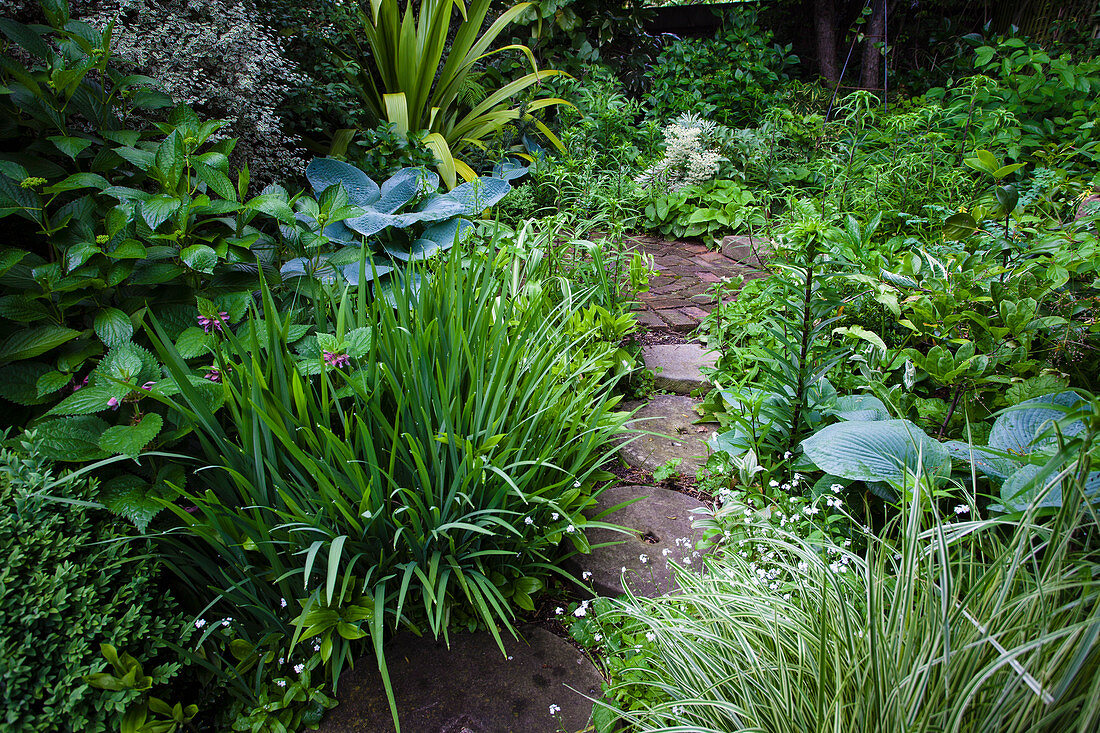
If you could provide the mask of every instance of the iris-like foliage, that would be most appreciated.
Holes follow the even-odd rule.
[[[181,525],[166,551],[180,575],[233,623],[261,660],[310,658],[315,644],[335,679],[370,640],[388,687],[382,648],[387,632],[401,625],[443,636],[454,625],[510,628],[515,607],[533,609],[531,597],[553,571],[563,536],[585,551],[582,511],[610,453],[605,447],[624,422],[594,365],[604,357],[569,340],[567,322],[588,300],[573,296],[559,303],[517,298],[519,285],[484,261],[464,262],[456,250],[423,285],[418,296],[395,289],[392,305],[379,298],[352,313],[352,294],[338,308],[335,343],[356,331],[357,352],[317,354],[318,369],[305,368],[287,349],[289,324],[266,295],[263,325],[239,339],[229,333],[217,357],[226,399],[219,421],[189,384],[186,365],[162,339],[161,353],[182,389],[177,406],[196,430],[207,463],[201,490],[181,492],[175,511]]]

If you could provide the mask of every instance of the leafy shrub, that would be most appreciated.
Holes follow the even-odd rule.
[[[790,46],[769,45],[773,34],[757,26],[756,13],[737,11],[726,17],[724,27],[714,39],[685,38],[674,41],[663,50],[648,75],[652,85],[647,100],[656,118],[665,120],[682,113],[695,113],[732,127],[744,126],[760,115],[773,99],[778,83],[787,78],[787,72],[799,60],[790,53]]]
[[[587,300],[575,294],[555,307],[483,260],[464,261],[455,250],[430,278],[419,278],[419,293],[401,289],[366,303],[366,283],[351,289],[337,307],[335,333],[316,338],[311,370],[291,354],[287,343],[291,327],[267,297],[261,327],[219,342],[217,358],[226,400],[224,427],[190,386],[186,364],[163,342],[159,347],[182,390],[176,404],[197,432],[208,465],[203,492],[180,491],[180,498],[196,510],[173,508],[183,532],[168,536],[166,549],[175,566],[202,598],[214,587],[213,612],[232,618],[233,629],[269,658],[306,660],[320,654],[335,681],[344,665],[365,649],[368,636],[379,649],[388,629],[408,625],[437,635],[457,626],[509,627],[517,608],[530,610],[565,537],[583,551],[582,513],[607,457],[604,445],[620,428],[625,416],[609,412],[618,399],[608,397],[603,373],[591,369],[603,354],[594,349],[578,359],[579,344],[564,336],[568,322]]]
[[[114,520],[78,505],[95,495],[93,483],[85,479],[57,478],[42,459],[29,435],[20,448],[0,450],[0,502],[4,508],[0,521],[0,554],[5,560],[0,576],[0,667],[2,707],[0,730],[76,732],[114,730],[118,716],[140,695],[135,691],[99,692],[88,685],[82,678],[103,668],[99,643],[108,643],[125,648],[144,660],[171,659],[165,641],[176,643],[186,637],[190,624],[176,614],[174,603],[160,582],[158,566],[147,555],[147,544],[121,536]],[[175,661],[158,664],[149,674],[157,684],[170,680],[181,668]],[[56,494],[77,504],[65,504],[43,497],[43,493]]]
[[[307,82],[295,64],[285,56],[282,40],[273,30],[265,26],[249,0],[102,0],[85,20],[101,30],[114,23],[114,52],[134,65],[135,70],[150,77],[178,103],[191,106],[209,118],[228,122],[222,136],[239,138],[236,160],[247,162],[255,179],[267,182],[280,180],[302,168],[304,162],[296,150],[298,143],[287,138],[279,108],[295,89]]]

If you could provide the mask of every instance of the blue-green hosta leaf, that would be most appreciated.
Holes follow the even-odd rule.
[[[108,427],[107,423],[94,415],[80,415],[41,421],[35,427],[37,440],[43,456],[53,460],[71,462],[80,462],[100,460],[109,457],[109,453],[98,447],[99,439]]]
[[[401,277],[392,277],[383,282],[374,284],[374,296],[383,298],[392,308],[398,308],[401,301],[409,305],[416,303],[418,299],[421,282],[421,275],[414,274]]]
[[[1063,485],[1061,481],[1054,481],[1060,472],[1057,468],[1051,472],[1042,480],[1037,480],[1044,467],[1033,464],[1025,464],[1014,473],[1002,484],[1000,492],[1002,505],[991,505],[991,509],[999,511],[1023,511],[1034,502],[1038,508],[1057,508],[1063,506]],[[1083,488],[1085,499],[1093,503],[1100,502],[1100,471],[1090,472]]]
[[[502,161],[494,165],[492,177],[508,181],[514,180],[527,174],[528,170],[519,159],[509,157]]]
[[[890,419],[889,411],[883,402],[875,396],[867,394],[859,394],[855,395],[846,395],[838,397],[832,412],[839,420],[852,421],[878,421]]]
[[[0,346],[0,362],[7,361],[15,361],[32,358],[63,344],[79,336],[81,332],[62,326],[51,325],[27,329],[22,329],[9,336]]]
[[[465,214],[465,208],[461,201],[448,194],[429,197],[416,211],[399,214],[389,214],[370,210],[364,215],[349,219],[345,222],[349,228],[365,236],[371,236],[389,227],[404,228],[416,223],[441,221]]]
[[[459,185],[450,191],[447,196],[460,202],[463,208],[462,214],[472,216],[479,215],[487,209],[493,206],[506,196],[512,190],[511,186],[507,181],[497,178],[482,177]]]
[[[102,309],[94,318],[94,329],[97,335],[104,344],[109,347],[117,346],[128,341],[132,338],[134,331],[132,322],[129,316],[117,308],[110,307]]]
[[[333,184],[341,184],[348,195],[349,202],[353,205],[365,208],[372,208],[374,203],[378,201],[380,194],[380,187],[361,170],[347,163],[329,158],[314,158],[307,167],[306,176],[318,197]]]
[[[998,481],[1003,481],[1020,468],[1022,460],[996,450],[979,446],[972,446],[965,442],[959,441],[949,441],[943,445],[952,457],[961,461],[972,464],[979,472]]]
[[[349,264],[345,265],[340,268],[341,272],[348,283],[354,286],[360,284],[360,282],[369,282],[373,280],[377,277],[381,278],[394,270],[392,266],[380,264],[376,262],[367,262],[365,269],[361,270],[359,262]]]
[[[905,484],[907,472],[910,476],[919,472],[928,479],[938,481],[946,479],[951,472],[951,460],[947,450],[938,442],[928,436],[916,425],[906,420],[885,420],[881,421],[847,421],[828,426],[802,442],[804,453],[820,470],[849,479],[867,482],[883,481],[900,490]]]
[[[138,476],[129,475],[114,478],[104,483],[101,489],[101,500],[108,510],[132,522],[139,531],[144,532],[154,517],[165,507],[166,503],[156,488]]]
[[[988,443],[991,448],[1020,455],[1026,455],[1036,448],[1054,443],[1056,439],[1051,435],[1039,440],[1039,436],[1051,427],[1052,423],[1065,416],[1065,411],[1043,405],[1057,405],[1070,408],[1082,399],[1077,393],[1070,391],[1055,394],[1045,395],[1022,402],[1017,406],[1006,410],[995,420]],[[1063,428],[1064,435],[1073,436],[1080,434],[1084,429],[1084,423],[1077,421]]]
[[[407,204],[415,198],[418,193],[426,191],[434,191],[438,188],[439,180],[438,175],[421,168],[404,168],[393,175],[381,185],[379,201],[372,207],[377,211],[384,213],[391,214]]]
[[[163,425],[163,419],[158,413],[146,413],[136,425],[119,425],[111,427],[104,431],[99,440],[99,447],[108,453],[137,457],[141,452],[159,433]]]

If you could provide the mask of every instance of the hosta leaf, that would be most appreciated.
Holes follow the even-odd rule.
[[[451,190],[447,196],[460,202],[463,207],[462,213],[466,215],[477,215],[496,204],[512,190],[510,185],[507,181],[497,178],[488,178],[484,177],[460,185]]]
[[[429,190],[434,191],[438,186],[438,175],[430,174],[425,170],[414,168],[406,168],[397,172],[383,183],[380,190],[380,199],[371,207],[377,211],[391,214],[412,201],[420,190]],[[431,181],[431,176],[435,177],[434,185],[430,185]]]
[[[494,165],[492,177],[510,181],[522,177],[528,173],[528,169],[518,159],[512,158],[506,158],[506,159]]]
[[[132,522],[139,531],[144,532],[154,517],[165,507],[166,501],[162,499],[156,488],[140,477],[131,475],[117,477],[104,483],[101,489],[101,501],[110,511]]]
[[[109,457],[108,453],[100,448],[98,444],[100,438],[108,426],[103,420],[91,414],[40,421],[35,427],[36,434],[43,456],[57,461],[80,462],[99,460]]]
[[[906,420],[848,421],[828,426],[802,442],[803,449],[808,458],[821,470],[845,478],[867,482],[883,481],[898,489],[905,486],[906,474],[920,473],[932,480],[941,480],[950,475],[951,460],[947,450],[939,443],[925,434],[918,426]]]
[[[38,328],[24,329],[13,334],[0,345],[0,361],[14,361],[32,358],[70,341],[80,335],[79,331],[61,326],[43,326]]]
[[[137,457],[145,446],[149,444],[159,433],[163,425],[163,420],[158,413],[147,413],[136,425],[120,425],[108,428],[102,435],[99,441],[99,447],[112,454],[120,454],[132,457]]]
[[[306,170],[306,175],[317,196],[334,184],[340,184],[347,191],[350,204],[361,207],[371,207],[380,198],[380,187],[361,170],[347,163],[329,158],[314,158],[309,164]]]
[[[889,411],[883,402],[875,396],[866,394],[846,395],[838,397],[832,411],[840,420],[852,420],[873,421],[890,419]]]
[[[103,343],[109,347],[113,347],[129,341],[132,337],[134,332],[133,325],[129,316],[118,308],[105,308],[96,315],[94,321],[94,328],[97,335]]]
[[[1066,412],[1046,405],[1073,406],[1083,398],[1071,390],[1055,394],[1045,395],[1022,402],[1017,406],[1006,410],[995,420],[988,443],[991,448],[1023,455],[1030,453],[1033,448],[1052,443],[1055,439],[1053,434],[1037,442],[1038,436],[1050,427],[1053,422],[1065,416]],[[1084,431],[1084,424],[1078,421],[1062,428],[1065,434],[1072,437]]]
[[[979,446],[973,446],[961,441],[949,441],[943,445],[952,457],[973,465],[978,472],[998,481],[1003,481],[1020,468],[1021,460],[1013,457],[1000,454],[1000,452]]]

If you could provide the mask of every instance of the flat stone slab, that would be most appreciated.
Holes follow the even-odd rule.
[[[695,389],[708,387],[710,383],[701,370],[705,368],[714,368],[717,362],[717,355],[708,351],[698,343],[684,344],[656,344],[644,347],[641,351],[646,367],[656,372],[655,383],[656,389],[686,395]]]
[[[641,401],[623,402],[623,409],[630,411],[643,404],[627,427],[647,433],[633,436],[619,448],[619,453],[629,466],[649,472],[675,458],[682,459],[677,472],[692,479],[705,462],[709,451],[705,441],[718,427],[717,423],[694,425],[700,416],[695,410],[696,401],[688,397],[679,395],[657,395],[647,402]]]
[[[583,694],[599,697],[602,678],[588,659],[565,640],[544,629],[532,626],[520,628],[521,641],[501,632],[508,655],[504,657],[490,633],[452,633],[449,650],[443,641],[402,633],[387,644],[386,655],[403,732],[414,733],[554,733],[583,730],[591,717],[592,704]],[[394,725],[374,658],[370,655],[357,661],[355,668],[341,675],[337,698],[341,703],[326,716],[320,728],[323,733],[393,733]],[[551,704],[561,709],[551,716]]]
[[[768,258],[773,254],[769,244],[766,240],[742,236],[727,236],[721,241],[720,250],[721,254],[728,258],[754,268],[764,267]]]
[[[703,503],[680,492],[649,486],[628,485],[609,488],[597,498],[596,506],[585,512],[591,518],[623,502],[639,499],[600,519],[634,529],[634,533],[629,535],[606,529],[591,529],[586,532],[590,544],[617,543],[594,548],[591,554],[574,556],[575,571],[594,595],[616,596],[625,592],[624,581],[635,594],[646,597],[655,597],[677,590],[677,585],[668,561],[691,565],[699,562],[694,546],[704,535],[692,527],[697,515],[692,510],[706,508]]]

